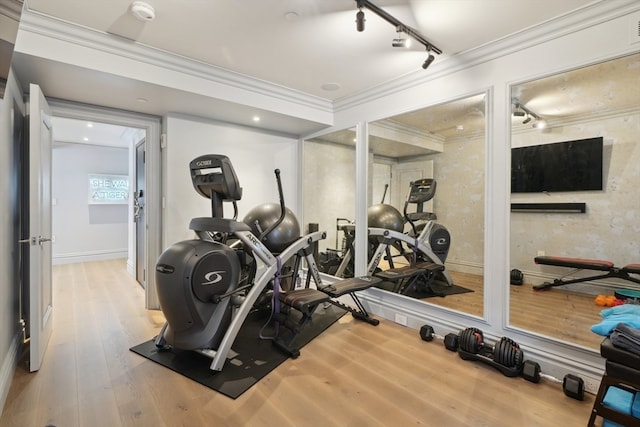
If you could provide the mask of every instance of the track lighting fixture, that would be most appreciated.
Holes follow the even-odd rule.
[[[423,45],[427,49],[428,55],[422,66],[423,69],[428,68],[435,58],[432,52],[438,54],[442,54],[441,50],[432,44],[416,30],[406,25],[382,9],[372,3],[368,0],[355,0],[359,10],[356,15],[356,27],[358,32],[364,31],[364,21],[365,23],[364,13],[362,9],[366,7],[380,17],[396,27],[398,37],[392,40],[392,47],[409,47],[410,39],[405,39],[400,37],[400,33],[403,32]]]
[[[534,122],[533,125],[534,128],[539,129],[543,129],[547,127],[547,122],[544,120],[538,117]]]
[[[357,31],[359,32],[363,32],[365,28],[365,20],[364,13],[361,8],[357,13],[356,16],[356,23]]]
[[[434,60],[435,58],[433,54],[432,55],[429,48],[427,48],[427,52],[428,54],[427,58],[424,62],[422,66],[422,68],[426,70],[431,64]]]
[[[409,48],[411,45],[411,39],[406,39],[401,37],[401,33],[404,29],[400,26],[398,26],[397,28],[396,26],[397,37],[393,39],[392,44],[393,47],[400,47]]]
[[[545,128],[547,126],[547,122],[536,114],[518,102],[516,98],[512,99],[513,107],[513,113],[512,113],[514,117],[525,117],[522,124],[528,124],[533,120],[532,127],[539,129]]]
[[[513,115],[515,117],[523,117],[526,115],[525,111],[521,108],[520,104],[516,102],[514,102]]]

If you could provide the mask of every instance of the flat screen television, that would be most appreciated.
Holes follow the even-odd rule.
[[[552,192],[603,190],[603,137],[585,139],[515,148],[512,149],[511,164],[511,193]]]

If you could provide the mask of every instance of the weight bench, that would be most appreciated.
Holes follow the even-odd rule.
[[[541,284],[533,286],[533,289],[539,291],[574,283],[586,282],[600,279],[611,278],[616,278],[625,280],[640,284],[640,278],[633,277],[631,274],[640,275],[640,264],[629,264],[623,267],[616,267],[613,262],[609,261],[576,258],[548,256],[538,256],[534,258],[535,263],[539,265],[547,265],[573,268],[577,271],[584,270],[590,270],[602,272],[591,276],[567,280],[562,278],[555,279],[553,282],[545,282]]]
[[[275,313],[275,320],[282,326],[286,328],[291,332],[286,340],[280,334],[272,343],[286,354],[293,358],[298,357],[300,353],[298,348],[293,346],[295,340],[304,328],[311,320],[313,314],[321,303],[329,303],[351,313],[354,318],[364,321],[375,326],[379,324],[379,320],[371,317],[355,293],[369,288],[380,281],[380,279],[365,276],[345,279],[329,285],[320,285],[318,289],[306,287],[279,293],[278,298],[281,303],[300,312],[302,316],[297,323],[292,321],[286,312]],[[355,304],[355,308],[342,303],[337,299],[345,295],[349,295]]]
[[[430,288],[431,282],[437,273],[445,270],[443,265],[430,262],[423,262],[413,265],[409,265],[397,268],[381,271],[375,274],[375,276],[393,284],[392,291],[396,293],[405,294],[418,279],[424,278],[427,288]]]
[[[273,340],[273,344],[291,358],[297,358],[300,354],[299,348],[292,346],[295,340],[302,331],[305,326],[310,322],[313,314],[319,305],[329,301],[330,297],[326,294],[315,289],[307,288],[300,289],[279,293],[278,298],[281,303],[300,312],[301,316],[300,320],[296,323],[291,320],[287,314],[282,312],[274,313],[274,317],[278,325],[286,328],[291,332],[289,337],[286,339],[280,334]]]

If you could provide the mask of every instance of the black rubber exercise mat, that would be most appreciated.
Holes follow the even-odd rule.
[[[223,394],[234,399],[238,397],[288,358],[289,357],[272,345],[271,340],[260,339],[259,334],[269,317],[262,313],[256,312],[249,315],[245,321],[232,347],[232,358],[228,358],[221,372],[215,372],[209,369],[211,359],[197,352],[172,349],[166,350],[157,349],[153,339],[146,341],[129,349],[142,356]],[[295,344],[299,349],[316,337],[346,313],[333,305],[326,308],[321,307],[316,310],[311,320],[296,339]],[[273,327],[266,327],[262,334],[273,334]],[[300,357],[305,357],[302,349]]]
[[[474,292],[473,290],[453,284],[449,286],[445,284],[437,282],[433,282],[429,288],[421,287],[416,287],[410,286],[405,290],[403,294],[410,297],[418,299],[423,299],[435,297],[445,297],[448,295],[460,294],[465,293]],[[394,284],[389,282],[381,282],[374,286],[376,286],[386,290],[393,291]]]

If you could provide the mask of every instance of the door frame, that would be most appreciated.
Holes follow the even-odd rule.
[[[144,225],[146,213],[145,199],[146,189],[145,177],[146,165],[146,138],[142,138],[141,140],[134,142],[133,153],[132,152],[134,175],[132,179],[134,192],[133,198],[134,202],[133,213],[133,242],[134,274],[137,281],[144,289],[146,286],[146,280],[148,273],[144,261],[146,258],[145,238],[146,232]],[[142,220],[142,225],[138,215],[140,213]]]
[[[159,310],[159,306],[154,275],[149,273],[155,271],[155,263],[162,250],[162,226],[161,143],[161,117],[134,112],[84,104],[78,104],[67,100],[48,100],[53,116],[107,123],[127,127],[143,129],[146,133],[146,165],[145,172],[146,192],[145,196],[146,208],[145,216],[146,224],[146,238],[144,243],[146,248],[145,268],[147,272],[147,277],[145,291],[145,309]],[[136,250],[130,243],[129,252]],[[135,276],[135,271],[131,273]]]

